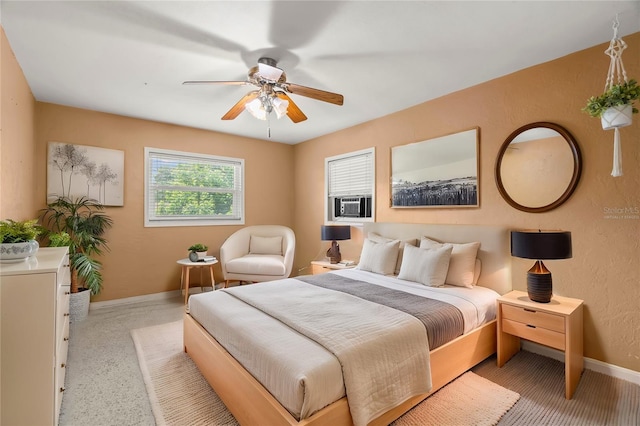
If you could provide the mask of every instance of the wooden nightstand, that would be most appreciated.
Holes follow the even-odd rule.
[[[520,350],[520,338],[528,340],[560,350],[565,352],[565,399],[571,399],[580,379],[583,368],[583,300],[554,296],[549,304],[532,302],[525,291],[513,291],[498,298],[497,313],[498,317],[497,336],[497,364],[500,368],[514,355]]]
[[[339,264],[332,264],[328,261],[311,261],[311,271],[312,275],[320,274],[328,272],[332,270],[336,270],[349,269],[353,268],[357,265],[355,263],[350,265]]]

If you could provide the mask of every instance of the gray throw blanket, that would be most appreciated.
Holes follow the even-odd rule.
[[[462,335],[464,330],[464,321],[463,316],[459,309],[448,303],[415,295],[408,293],[329,273],[318,275],[300,276],[295,278],[301,281],[328,289],[344,292],[372,302],[385,305],[412,315],[420,320],[426,328],[430,351]]]

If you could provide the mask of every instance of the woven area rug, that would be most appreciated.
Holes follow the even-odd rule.
[[[205,380],[187,354],[183,352],[182,339],[182,321],[169,323],[131,331],[142,372],[157,425],[207,425],[212,426],[237,425],[237,422]],[[519,399],[519,395],[471,372],[467,372],[463,375],[431,396],[393,423],[394,426],[410,426],[439,425],[443,426],[496,425],[499,420]]]

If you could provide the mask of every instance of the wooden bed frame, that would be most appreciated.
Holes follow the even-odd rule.
[[[353,425],[346,396],[329,405],[308,418],[298,421],[194,319],[186,312],[184,319],[184,348],[209,383],[241,425],[267,424],[271,426],[286,425],[310,426],[329,425]],[[461,243],[473,241],[481,241],[479,256],[482,262],[482,273],[478,285],[492,288],[502,295],[511,289],[509,234],[507,228],[464,225],[439,225],[374,223],[365,225],[364,233],[375,232],[386,237],[404,239],[425,236],[443,241]],[[374,426],[386,426],[419,403],[428,396],[480,362],[496,352],[496,320],[493,321],[430,352],[432,383],[432,392],[413,397],[369,423]]]

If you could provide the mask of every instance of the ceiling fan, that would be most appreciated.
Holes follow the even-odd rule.
[[[266,120],[271,112],[275,112],[278,118],[286,114],[295,124],[308,118],[291,99],[287,94],[294,94],[342,106],[344,99],[342,95],[287,82],[285,72],[276,66],[276,60],[267,57],[263,57],[258,60],[258,65],[251,68],[248,72],[247,81],[184,81],[184,85],[212,84],[235,85],[246,85],[251,84],[259,88],[248,93],[223,116],[221,120],[233,120],[245,109],[258,119]]]

